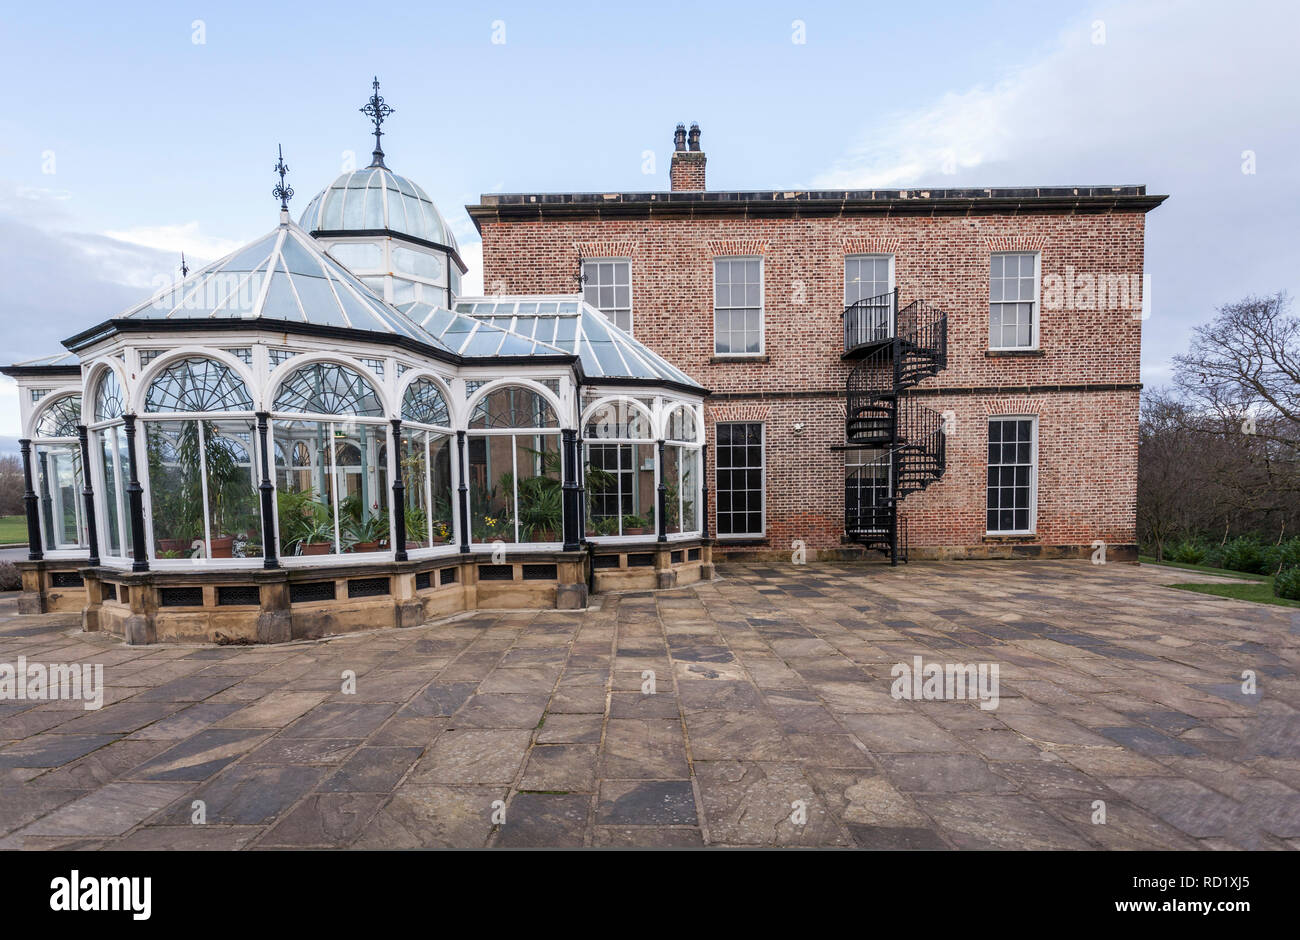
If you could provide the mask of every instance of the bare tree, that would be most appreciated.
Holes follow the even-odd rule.
[[[4,516],[21,514],[24,510],[23,498],[25,490],[20,459],[16,456],[11,454],[0,456],[0,516]]]

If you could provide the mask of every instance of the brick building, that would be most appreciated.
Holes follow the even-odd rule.
[[[832,558],[873,548],[913,556],[1089,555],[1101,539],[1111,560],[1134,558],[1145,214],[1166,199],[1137,186],[885,191],[708,191],[698,128],[677,127],[669,192],[487,194],[467,209],[483,238],[484,282],[489,293],[573,293],[581,270],[586,300],[707,388],[706,522],[720,553],[786,556],[801,542],[810,558]]]

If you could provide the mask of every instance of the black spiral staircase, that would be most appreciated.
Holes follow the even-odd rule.
[[[897,290],[859,301],[844,310],[845,351],[843,358],[857,361],[846,382],[846,443],[839,448],[846,451],[877,450],[880,456],[867,463],[846,466],[845,530],[850,540],[885,553],[893,564],[907,559],[906,532],[900,541],[899,504],[909,494],[924,489],[943,475],[946,460],[945,435],[941,414],[921,405],[908,391],[924,379],[939,373],[947,364],[947,314],[922,300],[915,300],[899,310]]]

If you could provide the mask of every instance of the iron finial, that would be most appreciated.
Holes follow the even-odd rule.
[[[183,279],[188,275],[188,268],[183,251],[181,254],[181,270]]]
[[[278,145],[279,149],[279,161],[273,169],[280,176],[280,182],[273,190],[273,197],[281,200],[281,209],[287,212],[287,202],[294,194],[294,190],[285,184],[285,177],[289,169],[283,160],[282,145]]]
[[[379,83],[376,75],[373,82],[373,93],[367,104],[359,110],[370,118],[374,124],[375,148],[372,154],[372,167],[385,167],[380,139],[383,133],[381,127],[384,120],[396,110],[386,104],[383,97],[379,95]]]

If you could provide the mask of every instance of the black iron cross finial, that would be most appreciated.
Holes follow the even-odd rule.
[[[579,292],[583,291],[584,284],[588,280],[588,276],[585,272],[585,260],[580,254],[577,261],[577,271],[576,280],[578,284]]]
[[[285,177],[290,168],[283,162],[282,146],[279,146],[279,159],[277,165],[272,169],[279,174],[280,182],[273,190],[273,197],[281,199],[281,209],[287,211],[287,202],[294,194],[293,189],[285,184]]]
[[[383,97],[379,95],[379,83],[376,75],[373,82],[373,93],[367,104],[359,110],[370,118],[374,124],[374,133],[376,141],[375,148],[372,155],[372,166],[384,167],[382,148],[380,140],[383,133],[381,127],[384,120],[396,110],[386,104]]]

